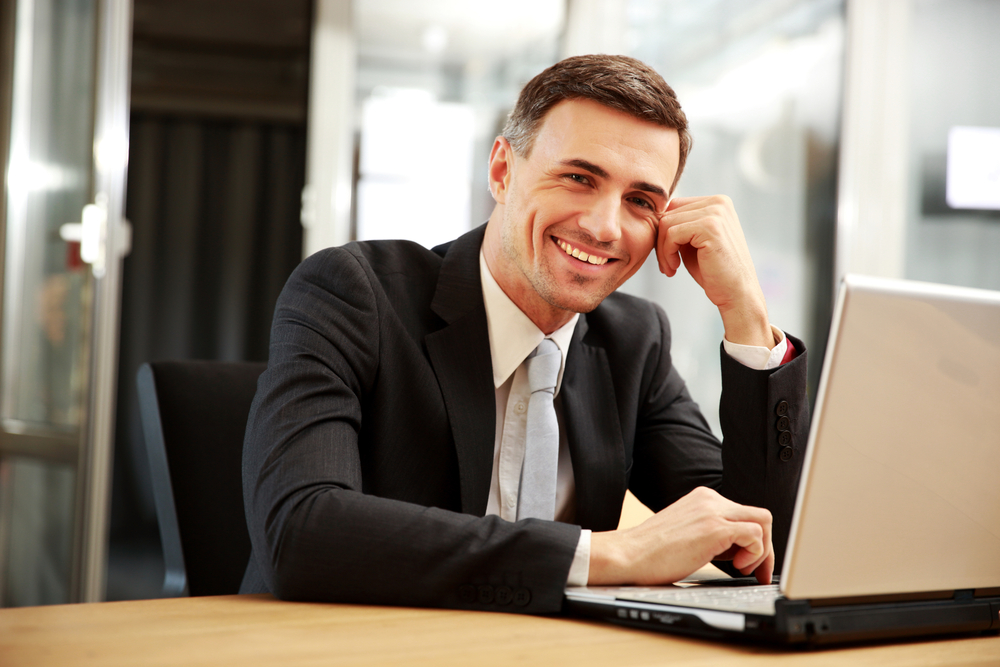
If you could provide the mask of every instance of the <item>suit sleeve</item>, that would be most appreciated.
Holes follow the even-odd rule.
[[[780,568],[787,540],[809,424],[806,390],[806,356],[804,343],[789,336],[799,354],[789,362],[771,370],[752,370],[721,351],[722,393],[719,410],[724,440],[720,443],[712,433],[697,404],[692,399],[670,358],[670,328],[664,313],[656,308],[662,342],[654,346],[647,362],[647,379],[640,403],[629,488],[655,512],[672,503],[697,486],[709,486],[737,503],[766,508],[772,513],[776,568]]]
[[[745,367],[722,351],[722,396],[720,402],[720,421],[724,436],[722,453],[723,475],[718,491],[735,502],[767,508],[773,516],[773,542],[775,549],[775,570],[780,571],[786,549],[809,429],[809,408],[806,390],[807,378],[807,354],[803,341],[786,335],[799,354],[785,364],[769,370],[755,370]]]
[[[264,589],[284,599],[480,609],[537,613],[557,612],[562,604],[562,591],[579,536],[579,527],[532,520],[510,524],[497,517],[478,517],[365,493],[366,466],[376,465],[359,448],[359,433],[365,419],[378,419],[367,403],[373,383],[391,381],[391,373],[380,366],[380,319],[386,316],[364,262],[349,250],[333,249],[313,256],[295,271],[279,299],[273,323],[269,364],[260,381],[248,422],[243,461],[244,498],[253,551],[242,592]]]

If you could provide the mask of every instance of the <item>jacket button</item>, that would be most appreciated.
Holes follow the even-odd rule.
[[[477,598],[477,592],[475,587],[471,585],[463,585],[458,588],[459,598],[461,602],[470,604],[475,602]]]
[[[495,602],[499,605],[508,605],[513,599],[514,594],[512,589],[507,586],[500,586],[495,589]]]
[[[531,597],[530,591],[526,588],[519,588],[514,592],[513,599],[514,604],[518,606],[525,606],[531,601]]]
[[[790,446],[785,446],[780,449],[779,455],[780,461],[786,462],[792,459],[794,454],[794,449]]]
[[[777,420],[776,427],[778,431],[785,431],[789,430],[790,424],[790,419],[786,416],[782,416]]]
[[[780,417],[784,416],[788,413],[789,405],[787,401],[781,400],[777,405],[775,411],[776,415]]]
[[[778,439],[779,445],[789,447],[792,443],[792,436],[790,431],[784,431],[779,434]]]
[[[494,598],[494,588],[489,585],[482,585],[478,587],[478,601],[482,604],[489,604],[493,602]]]

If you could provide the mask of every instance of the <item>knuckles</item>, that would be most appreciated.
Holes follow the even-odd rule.
[[[716,499],[721,498],[720,494],[708,487],[700,486],[689,492],[688,496],[694,499]]]
[[[722,211],[727,211],[735,209],[733,203],[730,197],[724,194],[716,194],[704,197],[703,202],[703,207],[707,209],[718,209]]]

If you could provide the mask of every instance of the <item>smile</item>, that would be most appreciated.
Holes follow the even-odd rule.
[[[594,265],[603,265],[607,263],[610,258],[604,257],[599,257],[595,255],[588,255],[587,253],[583,252],[560,239],[556,239],[557,244],[563,249],[565,253],[584,262]]]

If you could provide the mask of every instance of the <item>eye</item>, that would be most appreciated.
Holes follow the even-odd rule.
[[[641,197],[631,197],[627,200],[640,208],[644,208],[649,210],[653,210],[653,205],[647,200]]]
[[[585,176],[581,174],[577,173],[570,173],[566,174],[566,178],[580,184],[586,185],[590,183],[589,179]]]

